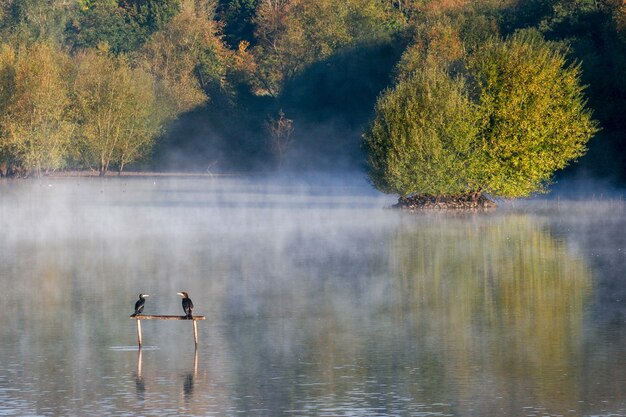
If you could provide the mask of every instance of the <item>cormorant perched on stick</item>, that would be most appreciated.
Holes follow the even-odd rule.
[[[193,302],[192,301],[189,297],[187,292],[181,291],[183,292],[178,292],[177,294],[183,297],[182,300],[182,306],[187,318],[188,319],[192,319]]]
[[[139,300],[135,303],[135,313],[130,316],[133,317],[142,314],[144,308],[145,302],[145,297],[147,297],[150,295],[146,294],[141,294],[140,292],[139,296]]]

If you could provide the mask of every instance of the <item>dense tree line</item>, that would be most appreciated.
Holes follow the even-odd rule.
[[[0,45],[0,154],[3,175],[36,175],[64,168],[94,169],[104,176],[113,166],[121,172],[125,166],[151,154],[155,141],[165,130],[167,125],[181,114],[207,102],[210,85],[221,82],[227,56],[214,17],[214,5],[197,1],[132,1],[116,2],[108,1],[50,2],[49,1],[8,2],[2,5],[2,41]]]
[[[0,169],[32,175],[58,169],[92,169],[104,174],[110,169],[121,170],[130,164],[150,169],[246,171],[269,168],[363,167],[362,134],[374,117],[377,97],[419,66],[435,67],[462,62],[469,52],[496,37],[507,38],[519,29],[534,28],[543,39],[563,45],[566,64],[575,66],[586,89],[582,92],[601,128],[581,164],[587,171],[626,177],[623,110],[626,97],[626,7],[620,0],[223,0],[1,0],[0,7]],[[462,106],[465,99],[460,96],[445,106]],[[463,69],[452,64],[447,70],[454,75]],[[452,93],[462,87],[453,83],[446,87]],[[420,76],[436,79],[442,74],[431,73]]]

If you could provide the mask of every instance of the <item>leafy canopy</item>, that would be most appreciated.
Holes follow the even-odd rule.
[[[521,31],[506,39],[492,38],[461,61],[441,67],[440,60],[425,60],[421,65],[410,65],[403,59],[402,66],[415,69],[412,73],[404,74],[394,88],[384,92],[378,101],[375,118],[365,135],[365,147],[368,153],[369,176],[373,184],[382,191],[406,196],[411,194],[450,195],[485,193],[503,197],[520,197],[543,191],[555,171],[585,153],[585,144],[598,129],[585,106],[578,65],[567,65],[562,47],[543,40],[537,32]],[[465,68],[455,76],[450,68]]]
[[[441,68],[433,66],[400,81],[394,88],[384,93],[377,103],[375,119],[366,135],[366,148],[369,155],[370,177],[376,187],[385,192],[407,195],[416,193],[433,195],[446,194],[452,195],[465,193],[473,182],[472,153],[478,131],[475,105],[469,99],[465,93],[465,82],[460,78],[452,78]]]
[[[162,122],[156,116],[154,78],[142,69],[132,67],[125,56],[115,56],[104,50],[87,50],[77,57],[77,74],[74,89],[74,96],[77,118],[80,125],[80,140],[83,149],[81,153],[87,165],[98,166],[101,176],[105,174],[111,163],[123,164],[132,160],[140,154],[142,148],[150,146],[153,139],[159,131]]]
[[[36,43],[29,46],[23,45],[16,49],[6,44],[0,45],[0,153],[11,156],[24,170],[41,175],[42,171],[60,168],[64,165],[64,158],[75,126],[68,116],[70,108],[69,85],[66,75],[69,71],[69,57],[59,51],[49,43]]]
[[[404,17],[388,3],[377,0],[263,0],[258,5],[254,21],[256,25],[255,35],[257,43],[253,50],[258,66],[256,77],[260,83],[259,90],[265,90],[269,95],[277,96],[284,85],[306,66],[327,58],[342,48],[352,45],[388,38],[405,25]]]
[[[564,55],[558,46],[544,41],[538,33],[533,31],[521,31],[504,42],[492,39],[475,53],[468,61],[469,69],[475,80],[480,93],[478,103],[481,114],[481,125],[478,137],[485,157],[484,187],[491,193],[507,197],[526,196],[532,193],[545,191],[544,187],[555,171],[562,168],[585,153],[587,142],[597,130],[596,125],[587,109],[580,80],[580,69],[578,65],[568,66]]]

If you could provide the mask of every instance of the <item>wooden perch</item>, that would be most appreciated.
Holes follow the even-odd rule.
[[[197,349],[198,341],[197,320],[206,320],[205,316],[194,316],[190,318],[186,316],[160,315],[131,315],[130,318],[138,320],[137,321],[138,346],[141,348],[142,342],[141,320],[192,320],[194,328],[194,341]]]
[[[165,320],[204,320],[207,318],[204,316],[194,316],[191,318],[187,318],[187,316],[164,315],[140,315],[132,316],[131,314],[130,318],[141,320],[148,320],[152,319]]]

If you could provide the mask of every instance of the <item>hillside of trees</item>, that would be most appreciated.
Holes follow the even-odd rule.
[[[561,44],[570,63],[579,65],[584,97],[600,130],[587,145],[589,152],[565,174],[587,174],[626,182],[626,5],[620,0],[120,0],[0,0],[0,174],[39,175],[58,170],[92,170],[101,174],[128,169],[207,172],[253,172],[273,170],[315,170],[364,169],[363,133],[373,119],[377,98],[420,58],[450,62],[496,36],[504,38],[521,29],[532,28],[548,41]]]

